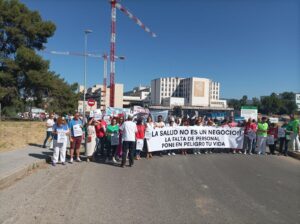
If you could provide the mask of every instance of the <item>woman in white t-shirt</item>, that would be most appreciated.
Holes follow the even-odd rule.
[[[43,148],[46,148],[46,144],[48,140],[51,136],[52,139],[52,130],[54,129],[52,129],[55,123],[53,118],[53,114],[51,113],[49,116],[49,117],[46,122],[46,126],[47,128],[46,133],[46,137],[43,144]]]
[[[145,125],[146,127],[145,133],[146,149],[147,157],[146,157],[147,159],[152,158],[152,153],[148,151],[150,151],[149,145],[149,141],[151,137],[152,132],[154,129],[155,124],[154,123],[151,116],[150,115],[147,119],[147,121]]]
[[[96,145],[96,132],[95,127],[96,123],[94,119],[95,118],[91,118],[88,123],[87,130],[87,138],[86,153],[85,153],[87,157],[87,162],[94,158],[93,157],[95,151]]]

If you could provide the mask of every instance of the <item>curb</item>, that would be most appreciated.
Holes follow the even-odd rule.
[[[288,150],[288,154],[289,156],[294,158],[300,160],[300,153],[289,151]]]
[[[47,164],[51,159],[49,156],[48,158],[37,161],[25,166],[17,168],[5,176],[0,179],[0,190],[1,190],[11,185],[18,180],[22,179],[24,177],[29,174],[34,170],[41,168]]]

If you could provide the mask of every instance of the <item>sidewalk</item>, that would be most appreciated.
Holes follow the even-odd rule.
[[[42,148],[39,146],[28,146],[28,147],[7,152],[0,153],[0,190],[7,186],[11,185],[12,183],[28,174],[31,171],[46,164],[50,159],[53,153],[54,152],[46,148]]]

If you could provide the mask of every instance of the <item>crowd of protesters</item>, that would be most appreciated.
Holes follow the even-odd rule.
[[[150,160],[153,156],[148,144],[152,131],[158,128],[182,126],[200,126],[239,127],[244,129],[244,140],[242,149],[224,149],[202,148],[187,149],[169,150],[153,152],[160,156],[166,155],[170,156],[178,154],[184,155],[191,154],[197,155],[223,152],[232,153],[265,155],[267,147],[271,155],[275,154],[276,148],[280,152],[277,154],[287,156],[289,145],[291,146],[291,150],[300,152],[299,133],[299,120],[292,114],[289,119],[284,119],[282,126],[276,123],[272,123],[265,117],[259,118],[258,121],[251,119],[241,122],[235,122],[232,118],[220,120],[203,117],[189,118],[169,117],[165,123],[160,114],[155,122],[150,115],[146,120],[142,118],[134,118],[133,115],[128,115],[126,119],[123,115],[113,117],[108,121],[91,118],[84,121],[78,112],[74,116],[58,117],[54,118],[53,114],[50,115],[46,123],[47,128],[46,137],[43,146],[44,148],[52,136],[54,150],[52,163],[54,167],[60,158],[60,162],[64,165],[66,164],[66,155],[68,138],[70,143],[70,156],[69,163],[73,163],[73,159],[80,163],[80,148],[84,139],[85,144],[85,154],[87,161],[103,158],[104,162],[117,164],[119,161],[121,167],[125,167],[126,161],[129,160],[129,166],[133,166],[135,160],[140,160],[142,156]],[[76,157],[74,158],[74,152]]]

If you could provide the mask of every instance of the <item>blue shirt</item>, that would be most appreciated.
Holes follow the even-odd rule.
[[[54,124],[53,129],[53,131],[57,132],[55,131],[59,130],[62,131],[60,130],[68,131],[69,130],[68,125],[64,124],[60,126],[59,126],[56,124]],[[54,140],[57,140],[57,134],[54,134]]]
[[[78,125],[79,124],[82,128],[83,124],[82,122],[79,118],[78,120],[72,119],[69,123],[68,125],[71,131],[71,136],[74,136],[73,126],[76,125]]]

